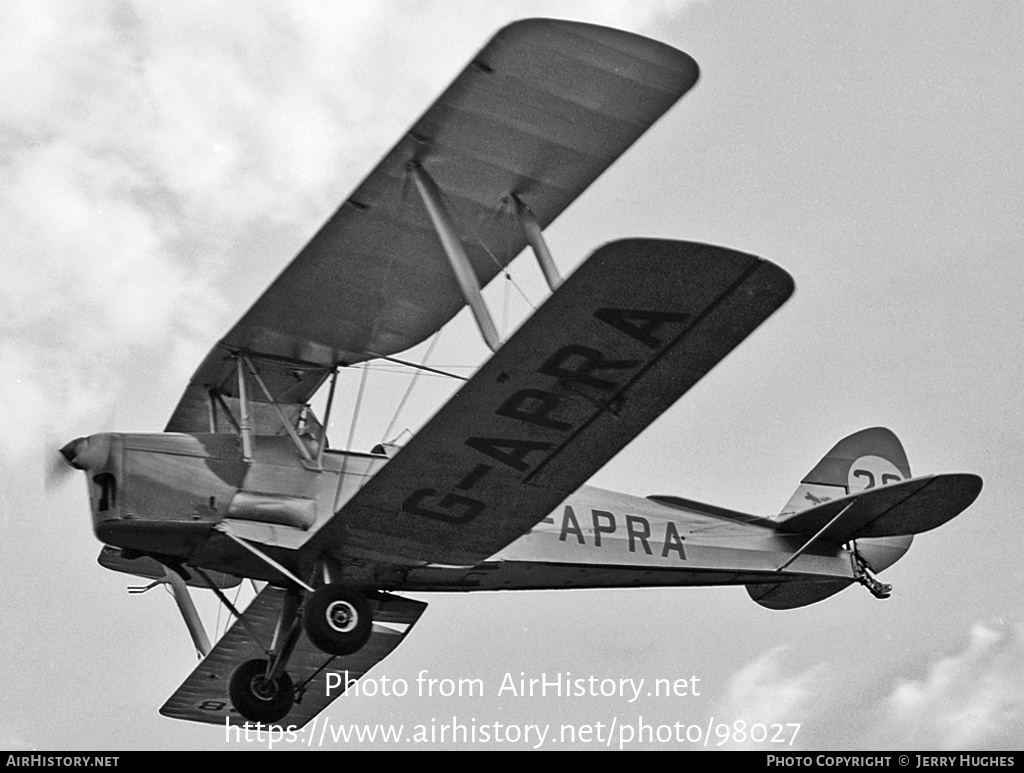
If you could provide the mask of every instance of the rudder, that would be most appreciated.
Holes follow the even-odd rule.
[[[799,486],[776,519],[842,496],[912,478],[909,462],[901,441],[889,428],[874,427],[858,431],[840,440],[802,480]],[[881,572],[903,557],[913,541],[913,536],[901,536],[857,540],[857,549],[872,571]]]
[[[875,427],[856,432],[839,441],[803,479],[776,519],[802,511],[825,502],[863,490],[902,481],[911,478],[909,463],[901,442],[891,430],[883,427]]]

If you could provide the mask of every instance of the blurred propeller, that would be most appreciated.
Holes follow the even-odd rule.
[[[43,447],[43,468],[44,488],[46,492],[52,493],[74,475],[75,470],[86,470],[105,462],[109,451],[109,436],[102,440],[106,433],[113,431],[117,416],[118,403],[114,403],[108,410],[106,418],[100,425],[100,433],[66,442],[67,435],[59,436],[51,427],[46,429]]]
[[[85,461],[85,457],[88,456],[88,448],[89,442],[88,438],[81,437],[71,441],[58,450],[60,454],[71,468],[82,470],[87,469],[90,465]]]
[[[66,456],[63,455],[63,448],[57,449],[57,441],[48,439],[44,447],[44,484],[46,491],[51,492],[72,476],[75,471]]]
[[[76,470],[88,471],[102,466],[107,462],[110,452],[110,441],[111,437],[109,433],[100,433],[91,436],[77,438],[67,443],[55,453],[48,453],[45,481],[47,490],[51,490],[62,483]]]

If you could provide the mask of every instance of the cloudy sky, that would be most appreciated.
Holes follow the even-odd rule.
[[[760,514],[777,513],[803,474],[841,437],[866,426],[887,425],[902,438],[915,473],[970,471],[984,476],[986,490],[966,514],[916,541],[909,555],[882,577],[896,589],[884,603],[857,587],[803,611],[769,612],[754,605],[740,588],[438,595],[409,639],[373,673],[412,682],[422,668],[439,677],[480,677],[491,693],[478,699],[342,698],[326,712],[333,723],[530,722],[782,722],[802,725],[794,748],[1021,748],[1024,742],[1024,618],[1018,513],[1022,432],[1024,236],[1024,7],[1018,2],[611,2],[293,2],[23,2],[0,5],[0,310],[0,485],[2,655],[6,665],[0,748],[224,748],[222,730],[162,718],[156,711],[195,665],[191,646],[171,600],[161,591],[128,598],[128,578],[99,568],[80,475],[44,493],[45,453],[78,435],[105,429],[161,430],[197,362],[495,30],[514,19],[537,15],[585,20],[639,31],[689,52],[703,68],[700,84],[548,230],[549,241],[564,273],[604,242],[630,235],[714,242],[770,258],[795,275],[797,294],[781,311],[595,478],[596,484],[637,494],[671,493]],[[497,699],[503,674],[563,672],[617,678],[700,678],[701,696],[629,703],[620,699]],[[408,377],[374,370],[367,385],[372,400],[355,433],[357,448],[380,441]],[[461,317],[442,336],[431,362],[454,367],[478,365],[485,353],[472,327]],[[416,429],[451,391],[449,380],[425,378],[395,427]],[[507,329],[527,311],[527,303],[497,282],[489,295]],[[545,297],[537,269],[525,259],[512,272],[534,305]],[[345,439],[358,373],[347,376],[332,434]]]

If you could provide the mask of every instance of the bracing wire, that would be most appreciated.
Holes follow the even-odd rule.
[[[501,338],[506,340],[508,333],[508,322],[510,302],[510,274],[505,271],[506,280],[504,284],[503,310],[502,313],[502,325]]]
[[[363,396],[369,370],[363,365],[361,378],[356,400],[353,411],[348,438],[345,448],[345,453],[342,457],[342,462],[340,471],[338,488],[334,510],[337,510],[337,499],[341,494],[343,483],[345,479],[349,457],[349,452],[351,452]]]
[[[410,382],[388,426],[383,435],[383,441],[387,441],[418,379],[423,372],[422,368],[430,356],[440,337],[441,330],[437,330],[420,364],[420,367],[416,369]]]
[[[360,410],[368,374],[368,369],[362,366],[362,373],[358,392],[353,412],[353,416],[346,446],[346,453],[351,451]]]
[[[505,278],[503,297],[502,324],[501,339],[506,340],[508,333],[508,321],[510,305],[510,292],[511,276],[507,268],[504,272]],[[503,228],[505,239],[505,254],[511,253],[510,238],[510,232],[508,228]]]
[[[216,615],[214,631],[216,640],[220,639],[222,635],[220,631],[221,619],[222,605],[218,603],[217,608],[217,615]],[[237,607],[237,594],[234,602]],[[225,627],[225,633],[226,631],[226,625]],[[241,584],[238,586],[241,587]]]
[[[454,216],[463,221],[468,227],[468,229],[476,240],[498,268],[499,273],[504,274],[505,278],[510,282],[528,305],[535,311],[537,308],[522,289],[512,276],[508,270],[494,254],[486,243],[479,234],[474,224],[466,218],[458,218],[457,210],[450,203],[442,190],[440,194],[449,212],[454,213]]]
[[[422,377],[428,378],[447,379],[454,379],[464,381],[469,381],[468,377],[460,376],[456,374],[436,371],[426,368],[421,368],[413,364],[405,365],[404,363],[399,367],[397,362],[395,367],[373,366],[366,368],[372,372],[377,372],[391,374],[406,373],[408,368],[420,371]],[[453,367],[473,368],[475,366],[449,366]]]
[[[235,598],[231,601],[237,608],[238,604],[238,601],[242,587],[242,583],[240,583],[236,588]],[[226,633],[229,626],[227,619],[225,619],[224,629],[224,633]],[[218,614],[220,614],[221,606],[218,606]]]
[[[468,378],[422,365],[379,354],[372,352],[365,352],[368,354],[382,360],[399,365],[423,371],[440,376],[465,381],[469,380]],[[468,367],[466,366],[447,366],[450,367]],[[374,370],[379,368],[370,367],[368,369]],[[384,371],[387,372],[395,372],[393,371]],[[369,367],[364,365],[363,367]]]

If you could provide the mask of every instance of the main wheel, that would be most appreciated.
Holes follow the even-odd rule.
[[[326,653],[336,655],[347,655],[355,653],[367,642],[372,629],[372,615],[368,602],[361,594],[342,586],[328,584],[316,589],[306,601],[303,617],[304,630],[312,643]]]
[[[292,707],[294,700],[294,685],[289,675],[285,672],[276,680],[267,679],[268,660],[254,659],[242,663],[232,673],[229,683],[229,695],[232,703],[242,716],[251,721],[270,723],[275,722],[286,716]]]

